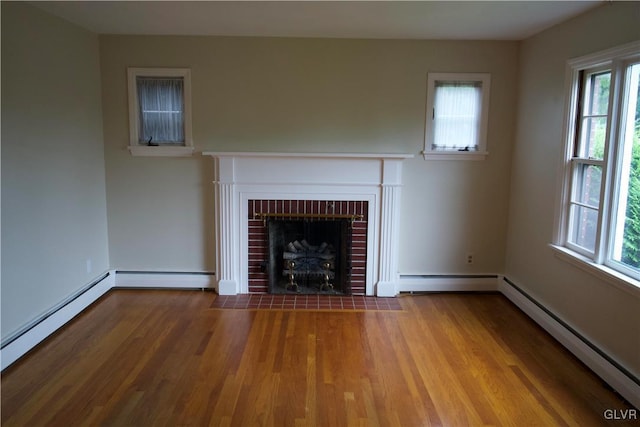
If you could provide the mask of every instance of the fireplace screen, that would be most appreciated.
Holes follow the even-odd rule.
[[[267,268],[269,275],[269,293],[335,294],[342,295],[351,295],[350,276],[351,222],[347,219],[325,220],[302,219],[298,220],[285,219],[287,220],[270,219],[268,223],[268,256]]]

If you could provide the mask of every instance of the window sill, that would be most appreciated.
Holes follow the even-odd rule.
[[[485,160],[489,153],[485,151],[423,151],[422,153],[425,160],[467,160],[476,161]]]
[[[129,146],[128,148],[132,156],[141,156],[164,157],[185,157],[193,155],[194,148],[189,146],[147,146],[139,145],[137,146]]]
[[[618,288],[636,297],[640,297],[640,282],[606,266],[594,263],[589,259],[571,250],[561,246],[550,244],[551,249],[555,252],[556,257],[571,264],[588,273],[613,285]]]

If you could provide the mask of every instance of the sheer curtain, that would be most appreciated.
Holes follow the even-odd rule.
[[[476,151],[478,147],[478,133],[480,129],[481,113],[481,82],[436,82],[434,101],[434,129],[433,150],[465,150]]]
[[[138,138],[140,143],[163,144],[181,144],[185,143],[184,128],[184,109],[183,105],[184,81],[182,77],[177,78],[136,77],[137,86],[140,109],[140,126]]]

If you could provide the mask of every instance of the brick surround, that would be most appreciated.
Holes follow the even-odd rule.
[[[353,295],[366,295],[367,234],[368,220],[368,201],[290,200],[248,200],[248,281],[249,293],[267,294],[268,290],[268,273],[262,269],[268,258],[268,237],[265,222],[261,219],[255,219],[255,215],[260,213],[283,214],[295,214],[299,213],[314,214],[362,215],[362,219],[354,220],[352,230],[352,241],[350,257],[351,261],[351,290]]]

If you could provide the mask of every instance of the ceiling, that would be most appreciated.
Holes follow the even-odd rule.
[[[401,39],[502,40],[521,40],[588,10],[603,4],[603,0],[582,1],[187,1],[60,1],[30,2],[38,7],[98,34],[193,35],[304,37]]]

